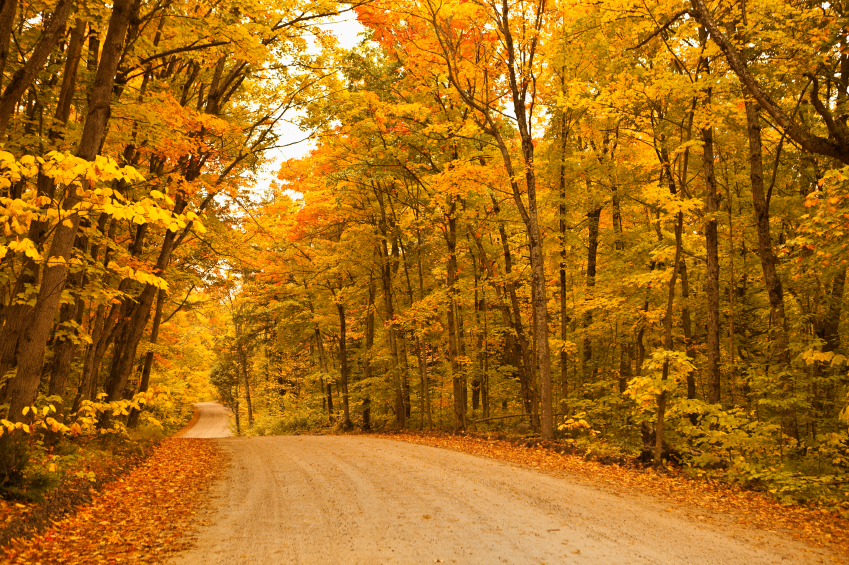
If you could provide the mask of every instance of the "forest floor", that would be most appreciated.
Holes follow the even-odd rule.
[[[45,513],[45,503],[35,504],[5,503],[0,512],[5,521],[18,526],[21,536],[1,544],[0,563],[21,564],[80,564],[163,563],[168,554],[186,548],[191,541],[183,534],[200,523],[194,518],[207,502],[206,495],[215,478],[227,468],[228,463],[214,443],[208,440],[168,438],[162,441],[143,457],[133,460],[131,468],[114,463],[114,469],[98,469],[98,479],[108,476],[112,481],[96,485],[84,484],[80,489],[84,495],[76,496],[71,507],[62,509],[64,516],[43,520],[32,515]],[[190,424],[175,436],[181,436],[195,427],[200,415],[197,410]],[[43,522],[50,527],[30,538],[30,531],[43,529]],[[62,498],[68,498],[67,489],[62,489]]]
[[[95,495],[107,485],[121,477],[146,460],[154,451],[153,443],[146,442],[117,442],[98,439],[76,445],[78,453],[63,471],[58,482],[42,495],[42,499],[37,501],[17,500],[0,500],[0,549],[15,539],[25,539],[49,527],[53,521],[58,520],[78,507],[90,503]]]

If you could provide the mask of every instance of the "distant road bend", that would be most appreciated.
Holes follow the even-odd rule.
[[[190,438],[219,438],[230,437],[232,434],[229,428],[229,420],[230,410],[219,403],[208,402],[195,404],[195,408],[199,411],[199,418],[191,428],[183,433],[181,437]]]
[[[363,436],[323,436],[227,437],[227,411],[218,404],[199,404],[200,419],[185,437],[214,437],[231,459],[224,479],[213,488],[211,510],[199,517],[195,548],[172,558],[173,565],[276,564],[422,564],[426,563],[487,564],[701,564],[744,565],[830,563],[841,558],[781,535],[750,529],[720,515],[697,516],[706,510],[677,506],[671,510],[668,502],[627,491],[617,492],[583,485],[578,478],[559,478],[500,462],[435,448]]]

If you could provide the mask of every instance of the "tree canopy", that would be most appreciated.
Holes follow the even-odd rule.
[[[849,222],[849,42],[843,2],[784,1],[484,0],[248,3],[116,2],[112,5],[62,1],[36,4],[6,0],[0,6],[0,181],[3,233],[0,239],[0,371],[7,433],[37,424],[56,434],[135,423],[142,403],[163,386],[176,390],[205,376],[237,415],[240,432],[267,433],[316,426],[469,430],[512,428],[521,421],[544,438],[638,453],[658,464],[671,456],[700,469],[721,469],[741,481],[775,480],[788,492],[826,491],[843,502],[849,458],[845,296]],[[258,182],[275,149],[288,143],[277,126],[292,119],[316,142],[308,155],[281,163],[275,183]],[[366,30],[359,46],[343,49],[319,23],[340,11],[352,11]]]

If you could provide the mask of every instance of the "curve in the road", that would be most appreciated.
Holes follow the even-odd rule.
[[[195,424],[181,435],[181,437],[188,438],[219,438],[230,437],[232,434],[229,428],[229,424],[230,410],[219,403],[211,402],[199,403],[194,405],[199,413],[199,417]]]
[[[578,478],[558,478],[492,460],[424,446],[361,436],[285,436],[226,439],[218,442],[231,461],[225,478],[214,488],[212,510],[200,520],[195,549],[175,557],[176,565],[259,564],[412,564],[425,563],[496,564],[584,563],[589,564],[740,564],[751,565],[831,562],[832,555],[781,535],[746,528],[722,516],[702,516],[704,509],[669,508],[669,504],[628,491],[610,492],[582,484]]]

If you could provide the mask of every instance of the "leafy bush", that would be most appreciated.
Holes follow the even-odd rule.
[[[783,502],[805,502],[816,500],[845,506],[849,497],[849,436],[843,431],[818,434],[802,451],[795,440],[783,434],[780,425],[758,420],[755,413],[739,408],[724,410],[718,406],[692,400],[678,402],[673,414],[679,415],[698,414],[698,425],[691,425],[685,417],[677,427],[678,440],[685,445],[685,462],[701,475],[710,472],[747,487],[767,491]]]
[[[6,434],[0,438],[0,498],[30,501],[38,501],[42,499],[44,494],[59,483],[58,475],[47,471],[41,466],[33,464],[32,456],[34,451],[44,450],[42,444],[38,441],[34,447],[30,445],[31,438],[21,431],[11,434]]]

